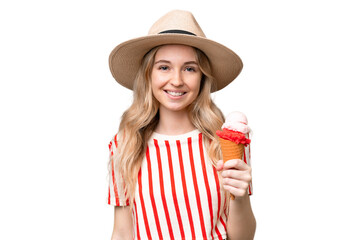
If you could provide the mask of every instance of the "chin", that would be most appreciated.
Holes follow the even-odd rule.
[[[163,105],[164,109],[165,109],[172,112],[176,112],[187,111],[188,107],[190,104],[186,105],[180,106],[175,106]]]

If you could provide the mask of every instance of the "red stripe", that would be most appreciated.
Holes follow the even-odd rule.
[[[110,153],[111,151],[111,156],[112,154],[112,141],[111,141],[108,146],[109,148]]]
[[[218,228],[217,227],[216,225],[215,230],[219,240],[222,240],[223,239],[221,234]]]
[[[136,239],[140,240],[141,239],[140,237],[139,224],[138,219],[138,215],[136,201],[134,201],[134,205],[136,218],[136,223],[137,233],[137,237]],[[135,235],[134,238],[135,239]]]
[[[150,161],[149,149],[147,146],[146,155],[148,170],[148,174],[149,188],[149,192],[151,200],[152,207],[155,219],[155,221],[159,238],[159,239],[163,239],[162,233],[159,220],[157,209],[154,197],[153,185],[152,178],[151,162]]]
[[[220,221],[222,224],[226,232],[226,223],[224,222],[227,222],[227,213],[228,207],[225,206],[227,206],[227,202],[228,198],[225,197],[224,200],[224,211],[225,221],[222,217],[221,215],[220,217]]]
[[[249,163],[251,158],[251,153],[250,144],[248,146],[248,153],[249,157],[248,155]],[[249,195],[252,195],[252,190],[251,192],[252,187],[252,183],[250,183],[249,188]],[[248,135],[249,137],[249,134]]]
[[[251,155],[250,145],[250,143],[248,146],[248,158],[250,164]],[[252,181],[249,186],[249,195],[252,195],[252,190],[251,192],[252,186]]]
[[[220,215],[221,200],[220,185],[219,180],[218,173],[215,167],[213,167],[214,176],[216,185],[217,193],[218,205],[217,210],[218,208],[217,217],[217,221],[215,222],[218,222]]]
[[[197,181],[194,163],[194,161],[192,149],[192,141],[190,136],[188,139],[188,145],[190,161],[191,168],[193,181],[195,191],[196,199],[198,210],[201,226],[202,234],[204,239],[206,239],[207,238],[206,233],[203,215],[202,212],[202,208],[201,204],[199,191]]]
[[[114,167],[114,162],[112,159],[112,173],[113,185],[115,197],[116,202],[116,206],[120,206],[119,197],[119,195],[116,181]],[[117,136],[116,134],[114,140],[115,146],[117,149]],[[113,155],[113,150],[111,147],[111,155]],[[112,142],[111,145],[112,147]]]
[[[158,142],[155,138],[154,141],[154,143],[156,150],[157,159],[159,172],[159,177],[161,193],[161,196],[164,210],[168,228],[171,240],[172,239],[174,239],[174,236],[172,227],[170,219],[169,213],[165,196],[164,185],[164,184],[161,159],[159,145],[158,146]]]
[[[183,187],[183,191],[185,200],[186,207],[189,221],[189,223],[192,235],[192,239],[195,239],[195,231],[193,222],[192,215],[189,202],[186,184],[184,169],[182,156],[181,145],[179,140],[176,141],[177,145],[179,160],[181,174],[181,178]]]
[[[151,239],[151,235],[148,221],[146,212],[144,200],[142,192],[142,188],[141,173],[141,169],[139,170],[138,179],[139,193],[141,205],[143,216],[145,227],[148,239]]]
[[[251,158],[251,152],[250,148],[251,144],[249,144],[248,147],[249,151],[248,149],[249,157],[250,160]],[[249,134],[247,136],[249,139]]]
[[[202,133],[200,133],[199,136],[199,145],[201,162],[203,173],[205,183],[207,194],[209,209],[210,213],[211,229],[211,234],[213,240],[214,238],[213,234],[214,222],[213,211],[211,194],[206,168],[204,154],[202,142]]]
[[[176,190],[175,186],[174,173],[173,169],[171,153],[170,146],[168,141],[165,141],[165,143],[167,150],[168,159],[170,174],[171,184],[173,199],[176,212],[177,218],[182,239],[185,239],[185,235],[183,227],[183,225],[181,217],[178,203],[177,198]]]
[[[225,206],[228,206],[226,205],[227,203],[227,199],[225,196],[224,201],[224,209],[225,221],[224,220],[221,215],[220,217],[220,221],[222,224],[225,230],[226,233],[226,225],[225,223],[227,220],[227,208]]]
[[[116,149],[118,147],[117,134],[115,136],[115,143]]]
[[[120,206],[119,197],[117,186],[117,185],[115,177],[114,165],[114,161],[112,159],[112,175],[113,185],[115,197],[116,202],[116,206]]]
[[[220,217],[220,221],[222,224],[225,230],[226,233],[226,225],[222,217]]]
[[[218,211],[217,212],[217,217],[216,224],[219,221],[220,215],[221,200],[220,185],[218,175],[218,173],[215,167],[213,165],[213,171],[216,185],[217,193],[218,206],[217,207]],[[222,237],[217,226],[215,226],[215,230],[220,240]]]
[[[220,185],[218,174],[218,173],[215,167],[213,165],[213,170],[215,182],[216,183],[217,195],[217,200],[218,204],[217,209],[218,209],[217,213],[217,217],[216,224],[219,221],[220,215],[221,200]],[[217,234],[220,240],[222,237],[217,226],[215,226],[215,229]]]
[[[244,146],[244,151],[243,158],[245,163],[247,164],[246,155],[246,150]]]
[[[244,151],[244,161],[247,165],[248,164],[246,158],[246,150],[245,152],[246,148]],[[250,183],[248,189],[249,195],[251,195],[252,194],[251,189],[251,185]],[[250,145],[249,146],[250,148]]]
[[[111,203],[110,198],[111,200],[110,187],[109,185],[108,192],[108,202],[109,206]]]

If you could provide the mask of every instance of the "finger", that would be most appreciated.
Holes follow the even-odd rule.
[[[219,160],[217,163],[216,168],[217,171],[219,171],[223,170],[223,166],[224,166],[223,160]]]
[[[224,164],[224,169],[234,169],[243,170],[247,170],[251,167],[247,165],[243,160],[239,159],[233,159],[226,161]]]
[[[245,181],[247,182],[251,182],[252,178],[251,169],[246,170],[230,169],[228,170],[223,170],[221,174],[222,177],[224,178],[228,178]]]
[[[247,189],[249,186],[249,182],[235,179],[229,178],[224,178],[223,181],[223,185],[226,186],[242,189]]]
[[[227,185],[224,185],[224,189],[228,191],[237,198],[242,197],[244,197],[247,193],[247,189],[243,189],[235,188],[231,186]]]

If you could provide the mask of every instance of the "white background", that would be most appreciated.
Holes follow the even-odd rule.
[[[39,1],[14,0],[0,3],[1,42],[0,47],[0,191],[0,239],[110,239],[113,221],[113,208],[106,205],[108,143],[117,130],[121,114],[129,105],[132,99],[131,92],[118,85],[112,77],[108,68],[108,55],[116,45],[128,39],[145,35],[154,21],[171,9],[182,9],[192,11],[208,37],[229,47],[239,54],[244,62],[243,72],[230,86],[214,95],[214,99],[225,115],[231,111],[238,110],[246,113],[253,131],[252,153],[254,194],[251,198],[257,221],[256,239],[360,239],[359,226],[359,153],[360,119],[359,114],[360,46],[359,28],[360,16],[356,1],[319,1],[315,0],[289,1],[186,1],[96,1],[86,0]]]

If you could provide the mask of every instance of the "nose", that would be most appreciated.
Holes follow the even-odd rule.
[[[175,70],[171,80],[171,84],[174,86],[179,87],[183,85],[183,78],[182,74],[180,70],[177,70],[176,72]]]

